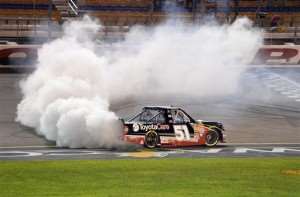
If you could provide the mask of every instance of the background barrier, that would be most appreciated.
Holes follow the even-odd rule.
[[[259,49],[250,64],[255,66],[264,65],[300,65],[300,45],[265,45]],[[38,45],[27,45],[9,44],[4,45],[0,45],[0,65],[9,65],[20,64],[24,65],[29,64],[36,61],[37,55],[37,51],[40,46]]]

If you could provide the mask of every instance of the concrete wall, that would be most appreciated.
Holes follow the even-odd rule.
[[[258,66],[259,65],[300,65],[300,45],[266,45],[259,49],[255,55],[252,62],[249,64]],[[37,49],[41,46],[37,45],[22,45],[10,44],[8,45],[0,45],[0,65],[9,62],[8,59],[15,58],[21,58],[35,60],[37,57]]]

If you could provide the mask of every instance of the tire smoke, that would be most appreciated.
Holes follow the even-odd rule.
[[[208,96],[221,97],[236,92],[240,75],[244,71],[262,42],[261,32],[251,27],[251,22],[245,18],[239,19],[231,25],[220,25],[208,23],[200,26],[192,26],[168,22],[153,28],[135,27],[128,33],[124,41],[99,47],[94,40],[101,25],[85,16],[82,20],[64,24],[64,33],[62,37],[43,45],[38,52],[38,62],[35,71],[20,83],[23,95],[23,99],[18,106],[16,120],[22,124],[33,128],[41,135],[45,136],[48,140],[55,141],[58,146],[64,146],[73,148],[86,147],[109,147],[118,146],[121,142],[122,125],[115,113],[110,110],[112,103],[121,102],[129,98],[137,100],[141,98],[154,98],[164,96],[184,95],[192,97],[202,98]]]

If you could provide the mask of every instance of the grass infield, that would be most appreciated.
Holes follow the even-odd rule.
[[[278,157],[274,158],[221,158],[177,159],[111,160],[78,160],[56,161],[0,161],[0,197],[21,196],[89,196],[114,196],[118,197],[123,196],[146,196],[165,197],[169,196],[173,197],[178,196],[226,196],[230,197],[235,196],[290,196],[300,197],[300,158],[296,157]]]

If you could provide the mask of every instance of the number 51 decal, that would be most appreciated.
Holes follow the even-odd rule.
[[[189,140],[190,140],[190,135],[188,129],[186,125],[174,125],[174,129],[176,138],[178,141]]]

